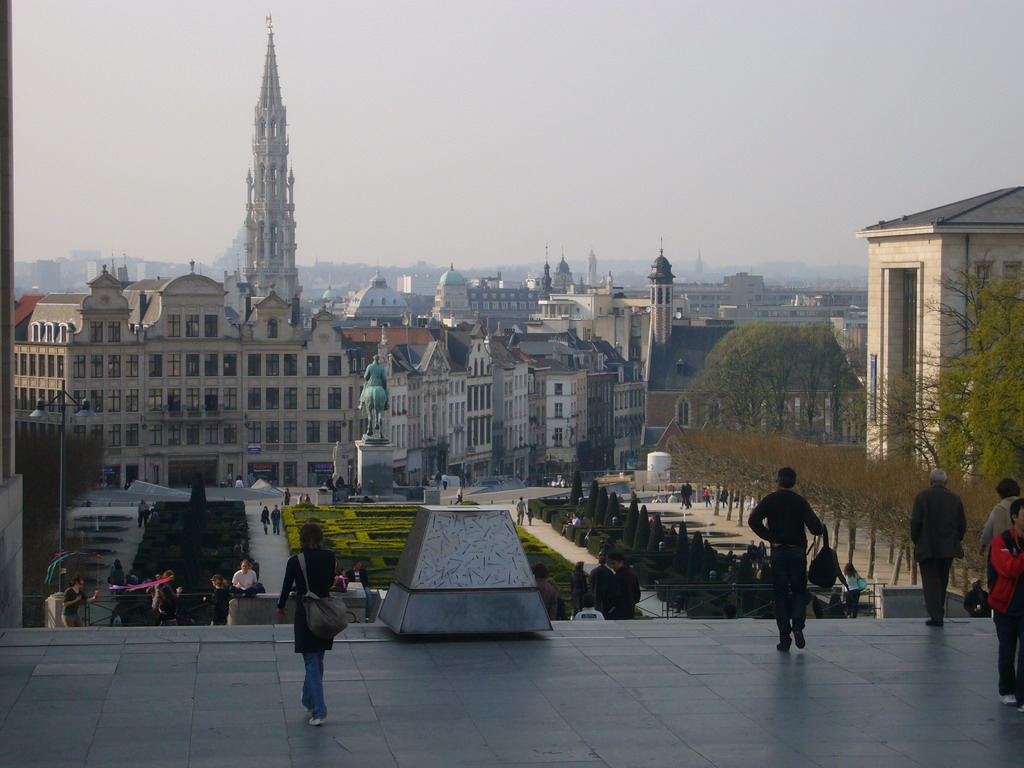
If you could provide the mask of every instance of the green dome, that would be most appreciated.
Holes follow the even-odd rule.
[[[322,293],[322,300],[333,300],[339,297],[337,292],[330,287]]]
[[[465,279],[459,272],[455,271],[452,264],[452,267],[441,276],[439,283],[440,286],[462,286],[466,285]]]

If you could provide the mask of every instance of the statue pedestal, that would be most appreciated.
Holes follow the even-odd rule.
[[[388,442],[378,442],[371,440],[360,440],[355,442],[358,454],[358,464],[357,475],[361,488],[360,496],[369,496],[377,500],[383,500],[390,499],[393,494],[393,446]]]

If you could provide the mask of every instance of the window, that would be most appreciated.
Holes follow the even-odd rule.
[[[250,422],[248,426],[248,443],[262,443],[262,435],[261,422],[255,421],[257,422]]]
[[[121,325],[119,321],[110,321],[107,328],[108,338],[108,342],[121,342]]]
[[[47,377],[53,378],[55,374],[55,363],[54,365],[55,355],[47,355]]]
[[[284,390],[284,399],[283,406],[285,410],[297,410],[297,387],[286,387]]]
[[[181,354],[177,353],[167,354],[167,376],[172,377],[181,377]]]
[[[149,377],[163,377],[162,359],[162,355],[158,353],[149,355],[148,374]]]
[[[125,412],[138,412],[139,406],[139,389],[130,389],[125,391]]]
[[[181,429],[180,425],[168,425],[167,430],[167,445],[173,445],[171,446],[181,445]]]
[[[237,427],[234,425],[227,425],[224,427],[223,438],[223,443],[230,445],[237,443]]]
[[[249,387],[247,395],[247,408],[253,410],[258,410],[262,408],[261,398],[262,396],[262,390],[258,387]]]
[[[328,355],[328,370],[327,372],[329,376],[342,376],[342,359],[340,355]]]
[[[181,390],[178,388],[168,388],[166,398],[167,406],[167,410],[173,412],[181,411]]]
[[[320,438],[321,430],[319,421],[307,421],[306,426],[307,428],[306,443],[320,443]]]
[[[107,408],[109,412],[116,413],[121,411],[121,390],[111,390],[108,394]]]
[[[563,403],[554,403],[554,418],[563,418]]]
[[[278,376],[280,369],[280,356],[277,354],[267,354],[265,362],[265,371],[267,376]]]
[[[125,434],[125,445],[129,447],[135,447],[139,445],[139,425],[136,423],[131,423],[126,425]]]
[[[219,426],[212,424],[204,425],[204,443],[210,445],[217,444],[219,435]]]
[[[174,338],[181,336],[181,316],[177,314],[168,315],[167,324],[167,336]]]
[[[317,355],[312,355],[306,357],[306,365],[307,369],[306,374],[308,376],[320,376],[320,357]]]
[[[103,402],[104,394],[102,390],[92,390],[90,393],[90,402],[91,408],[94,412],[99,413],[103,412]]]
[[[200,426],[197,424],[189,424],[186,428],[186,444],[191,445],[198,445],[200,442]]]
[[[563,383],[554,383],[554,395],[563,395]]]
[[[78,379],[85,378],[86,374],[86,359],[84,355],[74,355],[72,358],[72,377]],[[24,375],[26,371],[22,370],[22,374]],[[24,356],[22,362],[24,363],[25,359]]]
[[[200,364],[200,355],[197,353],[190,353],[185,355],[186,369],[185,375],[194,377],[199,376]]]
[[[109,426],[108,437],[108,446],[113,447],[121,447],[121,424],[114,424]]]
[[[267,337],[273,339],[278,338],[278,321],[275,319],[271,319],[267,321]]]
[[[261,376],[261,356],[258,354],[249,354],[247,360],[247,374],[250,376]]]
[[[297,421],[284,421],[284,443],[290,443],[292,444],[297,443]]]
[[[92,355],[90,358],[90,376],[95,379],[103,378],[103,355]],[[34,357],[30,361],[30,368],[31,374],[35,374]]]
[[[186,388],[186,409],[189,411],[196,411],[200,410],[201,406],[200,389],[197,387]]]
[[[269,410],[274,410],[279,409],[280,403],[280,389],[276,387],[267,387],[265,395],[265,408]]]
[[[321,391],[319,387],[307,387],[306,398],[306,409],[319,409],[321,400]]]
[[[330,443],[340,442],[342,438],[342,422],[337,420],[327,421],[327,441]]]
[[[562,446],[563,442],[563,432],[562,428],[555,428],[552,435],[553,445],[558,447]]]
[[[190,314],[186,316],[185,333],[186,337],[191,338],[199,338],[199,315]]]
[[[342,408],[342,387],[328,387],[327,409],[337,410]]]
[[[131,378],[137,378],[139,375],[139,356],[136,354],[126,355],[125,366],[125,376]]]
[[[1003,267],[1003,277],[1008,280],[1019,280],[1021,276],[1021,262],[1004,262]]]
[[[163,403],[162,390],[158,388],[149,389],[147,399],[147,410],[152,412],[157,411],[161,411]]]
[[[228,411],[233,411],[237,410],[237,389],[232,387],[223,389],[223,410]]]
[[[268,421],[266,424],[266,441],[272,444],[280,442],[280,422],[276,421]]]
[[[150,445],[158,446],[163,444],[163,430],[161,425],[156,425],[149,428]]]
[[[90,342],[97,343],[101,343],[103,340],[103,325],[102,321],[90,321]]]
[[[283,354],[284,372],[284,376],[297,376],[297,354]]]
[[[218,316],[215,314],[206,314],[204,317],[204,336],[208,338],[218,337]]]
[[[203,360],[204,364],[203,375],[207,377],[216,377],[218,374],[218,355],[215,353],[205,353]]]
[[[218,390],[215,388],[206,388],[204,394],[204,409],[208,412],[216,412],[218,409]]]
[[[223,375],[227,377],[232,377],[237,376],[237,355],[233,353],[226,353],[223,357]]]

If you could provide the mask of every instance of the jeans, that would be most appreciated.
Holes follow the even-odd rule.
[[[993,609],[993,615],[998,641],[998,688],[1000,696],[1016,694],[1017,705],[1024,704],[1024,641],[1024,616],[1010,616]]]
[[[280,519],[275,519],[277,520],[272,520],[273,530],[275,535],[280,535]]]
[[[327,711],[324,699],[323,683],[324,651],[302,653],[305,670],[305,674],[301,699],[303,706],[310,710],[311,716],[321,718],[326,717]]]
[[[364,621],[369,622],[372,614],[375,596],[369,587],[364,587],[365,605],[365,614]]]
[[[228,590],[231,595],[247,597],[252,597],[258,594],[265,593],[265,589],[259,582],[254,585],[245,589],[241,589],[233,585],[228,588]]]
[[[860,596],[862,591],[858,589],[848,589],[845,598],[845,612],[848,618],[857,618],[859,607]]]
[[[771,561],[771,573],[775,604],[776,620],[780,636],[789,636],[793,630],[803,630],[805,625],[805,613],[809,598],[807,590],[807,568],[806,553],[801,546],[777,546],[772,548]]]
[[[922,588],[927,612],[932,620],[941,621],[944,616],[944,610],[952,558],[927,558],[919,562],[919,566]]]

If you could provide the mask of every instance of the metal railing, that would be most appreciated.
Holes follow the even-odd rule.
[[[675,584],[656,584],[642,588],[642,598],[637,607],[648,616],[663,618],[691,618],[706,619],[727,617],[728,606],[734,606],[736,618],[762,618],[774,615],[774,598],[772,586],[759,584],[746,585],[692,582]],[[844,595],[839,587],[824,589],[809,585],[808,592],[817,602],[814,613],[822,618],[845,618]],[[879,601],[881,584],[873,581],[861,592],[858,612],[858,616],[873,617],[880,616]]]

